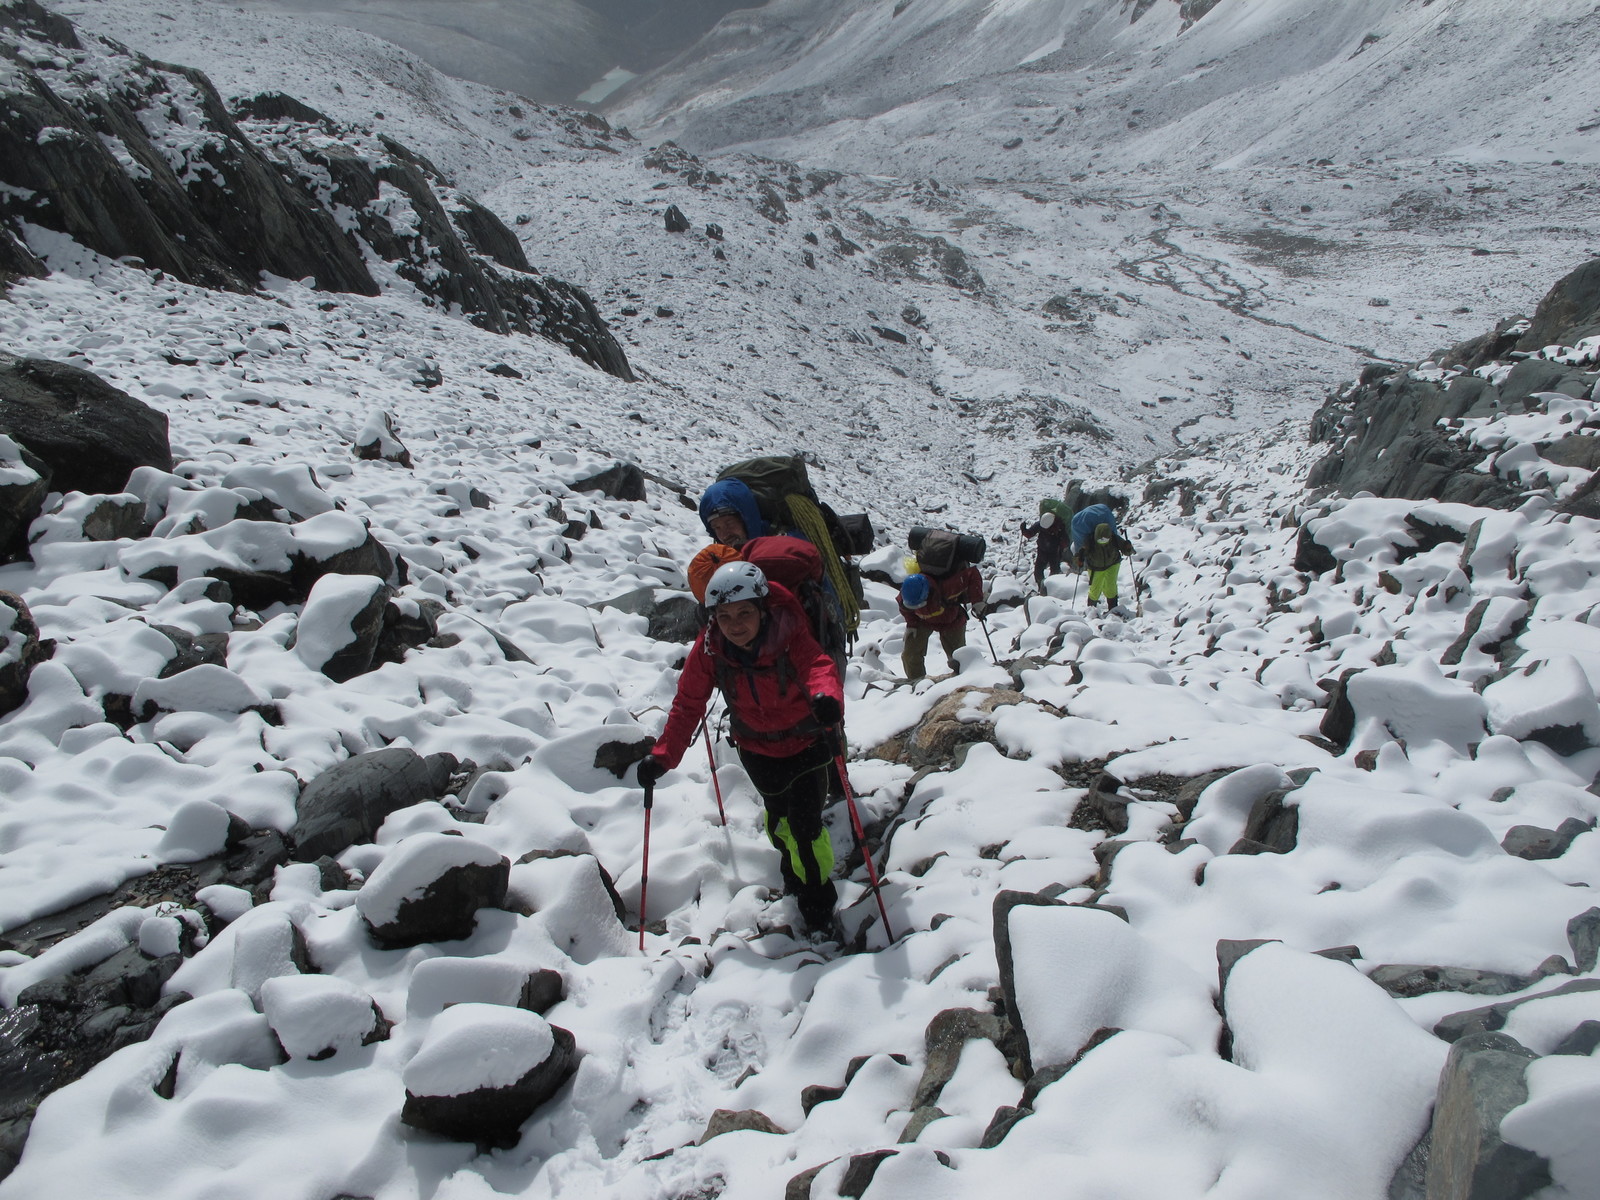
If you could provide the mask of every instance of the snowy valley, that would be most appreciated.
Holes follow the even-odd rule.
[[[774,4],[733,14],[678,60],[620,90],[604,117],[450,78],[366,34],[192,0],[13,0],[0,9],[0,550],[0,1197],[465,1198],[510,1195],[669,1200],[1049,1194],[1075,1197],[1600,1198],[1600,791],[1600,141],[1594,4],[1370,0],[1311,31],[1302,1]],[[750,782],[720,735],[656,788],[645,911],[641,793],[616,749],[659,732],[695,622],[684,566],[706,540],[693,501],[724,463],[761,453],[804,453],[822,498],[876,522],[861,629],[845,675],[849,767],[889,928],[841,804],[827,815],[840,863],[842,942],[802,935]],[[947,671],[908,685],[894,590],[913,523],[984,533],[993,608]],[[1075,480],[1114,501],[1137,552],[1123,573],[1126,618],[1089,613],[1072,574],[1034,590],[1021,521]],[[1549,100],[1506,72],[1543,40]]]

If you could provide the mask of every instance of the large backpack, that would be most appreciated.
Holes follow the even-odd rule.
[[[839,602],[823,585],[823,559],[817,547],[803,538],[775,534],[751,539],[741,548],[740,557],[760,567],[768,579],[782,585],[799,599],[815,637],[826,653],[840,663],[847,652],[847,635]]]
[[[1070,508],[1065,500],[1053,497],[1047,497],[1040,500],[1039,505],[1039,512],[1041,516],[1047,512],[1053,513],[1060,524],[1065,528],[1070,521],[1073,515]]]
[[[823,569],[840,606],[842,623],[848,635],[858,628],[862,602],[859,581],[852,579],[852,566],[842,556],[856,551],[857,538],[849,535],[831,509],[821,503],[811,485],[805,461],[802,456],[764,456],[730,464],[719,473],[717,479],[739,479],[754,492],[761,515],[773,532],[794,531],[813,544],[821,554]],[[866,533],[870,539],[870,521]]]
[[[1081,510],[1072,517],[1070,528],[1071,551],[1075,556],[1091,539],[1097,526],[1102,523],[1110,525],[1114,536],[1118,533],[1114,511],[1106,504],[1095,504]]]
[[[945,577],[961,567],[981,563],[986,552],[986,541],[979,535],[961,534],[951,530],[926,527],[913,527],[908,533],[908,545],[915,553],[920,573],[935,577]]]

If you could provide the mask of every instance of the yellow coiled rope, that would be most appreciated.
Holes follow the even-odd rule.
[[[841,559],[829,534],[820,508],[811,500],[798,494],[790,494],[786,499],[790,515],[796,527],[821,553],[825,569],[841,604],[845,628],[851,634],[859,627],[860,607],[845,575]]]

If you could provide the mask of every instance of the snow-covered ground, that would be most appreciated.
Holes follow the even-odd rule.
[[[264,904],[226,890],[204,899],[219,926],[167,985],[195,998],[44,1103],[3,1197],[773,1197],[813,1166],[810,1196],[838,1196],[852,1156],[887,1150],[865,1196],[1377,1197],[1425,1127],[1448,1045],[1431,1032],[1449,1014],[1599,976],[1566,934],[1600,879],[1600,750],[1544,744],[1569,726],[1600,743],[1600,525],[1531,503],[1516,514],[1372,498],[1307,507],[1305,417],[1366,356],[1412,361],[1522,310],[1593,247],[1594,198],[1560,167],[1421,162],[992,183],[809,173],[746,157],[663,161],[566,116],[437,76],[369,39],[233,12],[225,30],[198,4],[75,3],[62,11],[156,56],[206,68],[228,95],[275,88],[411,143],[481,195],[521,235],[534,263],[591,289],[624,338],[640,383],[623,385],[540,340],[495,337],[394,287],[378,298],[328,296],[285,281],[248,297],[202,292],[35,237],[56,275],[16,284],[0,304],[0,348],[83,364],[169,416],[178,471],[135,481],[161,536],[89,542],[76,496],[38,524],[33,560],[0,569],[57,649],[0,727],[0,926],[9,929],[138,875],[220,849],[226,814],[287,830],[300,786],[354,755],[391,745],[452,754],[483,769],[451,803],[416,803],[338,857],[354,887],[334,887],[310,864],[284,867]],[[644,618],[593,605],[643,586],[675,588],[704,535],[673,489],[653,479],[638,503],[569,488],[618,456],[697,491],[726,460],[804,448],[825,499],[873,514],[886,546],[927,515],[991,535],[990,576],[1004,593],[1028,575],[1007,525],[1071,476],[1127,479],[1137,571],[1150,588],[1128,620],[1088,617],[1070,576],[991,616],[951,677],[905,686],[891,589],[875,583],[847,680],[852,780],[880,851],[890,947],[859,866],[840,885],[858,954],[797,939],[748,779],[718,744],[725,827],[699,750],[657,789],[644,952],[612,911],[598,866],[638,918],[643,821],[638,791],[593,763],[600,744],[659,728],[683,647],[647,638]],[[264,552],[236,507],[258,492],[302,519],[282,527],[303,545],[358,517],[407,567],[401,602],[441,601],[443,644],[338,684],[316,669],[340,634],[342,594],[246,614],[182,579],[208,560]],[[1593,1057],[1550,1053],[1600,1006],[1590,990],[1520,1006],[1504,1029],[1542,1057],[1504,1136],[1551,1160],[1554,1197],[1596,1196],[1600,1072]],[[566,996],[543,1016],[575,1036],[579,1069],[509,1148],[485,1152],[402,1125],[405,1096],[503,1080],[549,1046],[539,1018],[482,1011],[538,969],[559,972]],[[394,906],[394,880],[447,832],[511,863],[509,899],[462,940],[382,950],[362,922]],[[0,999],[134,943],[170,947],[181,914],[126,910],[36,956],[0,951]],[[1526,486],[1574,487],[1537,448],[1600,423],[1593,395],[1463,431]],[[929,1022],[951,1008],[992,1014],[1002,984],[1034,1068],[1076,1066],[1026,1094],[1006,1049],[981,1035],[959,1044],[948,1079],[930,1071]],[[227,636],[226,667],[155,696],[154,625]],[[970,687],[954,716],[988,735],[932,771],[916,771],[892,745],[942,701]],[[1517,975],[1503,996],[1418,986],[1397,998],[1367,976],[1405,964]],[[1299,820],[1287,853],[1230,853],[1273,792]],[[357,460],[351,443],[376,410],[392,413],[415,466]],[[1515,826],[1556,827],[1585,825],[1561,857],[1530,861],[1500,848]],[[1331,682],[1353,667],[1349,746],[1319,739]],[[1312,577],[1291,568],[1305,518],[1341,567]],[[773,1125],[700,1140],[717,1110],[758,1110]],[[105,717],[111,695],[161,700],[126,732]],[[1221,940],[1277,939],[1241,958],[1219,983]],[[999,1109],[1026,1105],[1004,1140],[980,1149]],[[1421,549],[1407,515],[1463,538]],[[763,180],[784,200],[786,223],[757,212]],[[997,923],[997,896],[1047,892]],[[1508,637],[1532,674],[1499,675]],[[307,973],[282,948],[292,926],[305,941]],[[665,233],[665,204],[678,203],[693,230]],[[176,587],[143,577],[157,559],[178,569]],[[852,840],[839,810],[829,817],[843,862]],[[1183,781],[1233,771],[1183,800]],[[931,239],[962,249],[976,284]],[[1151,481],[1188,483],[1143,503]],[[374,1003],[390,1029],[368,1045]],[[412,384],[425,361],[444,382]]]

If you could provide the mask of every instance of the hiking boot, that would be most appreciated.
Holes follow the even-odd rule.
[[[802,920],[809,931],[827,934],[834,926],[834,912],[837,900],[836,888],[832,880],[819,885],[802,885],[796,894]]]

